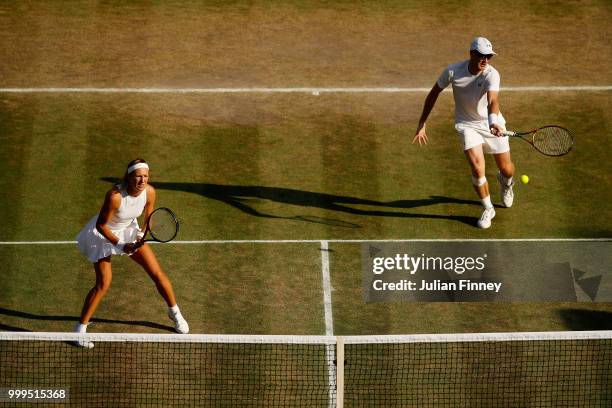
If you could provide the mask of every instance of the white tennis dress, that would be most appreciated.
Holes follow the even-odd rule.
[[[146,189],[136,197],[131,196],[125,190],[121,189],[121,204],[117,211],[111,217],[107,225],[110,229],[122,242],[129,243],[135,242],[140,231],[137,219],[143,212],[147,199],[147,194]],[[79,250],[92,262],[96,262],[100,259],[113,255],[126,255],[123,251],[115,246],[96,229],[96,223],[99,215],[95,215],[87,224],[76,237]]]

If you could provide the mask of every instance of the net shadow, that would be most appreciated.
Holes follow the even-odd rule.
[[[580,309],[561,309],[559,313],[568,329],[576,331],[587,330],[612,330],[612,313],[603,311],[588,310]]]
[[[79,316],[55,315],[41,315],[15,310],[4,308],[0,308],[0,315],[8,316],[21,319],[44,321],[52,321],[79,322]],[[120,320],[100,318],[92,318],[91,323],[100,323],[117,324],[131,326],[139,326],[166,331],[174,333],[176,331],[170,326],[148,321],[136,320]],[[0,329],[10,331],[29,331],[27,329],[0,324]]]

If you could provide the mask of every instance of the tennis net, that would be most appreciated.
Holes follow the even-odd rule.
[[[612,407],[612,331],[591,332],[569,332],[377,336],[243,336],[209,335],[29,333],[0,332],[0,405],[23,406],[23,401],[37,402],[36,406],[151,406],[364,407]],[[88,340],[96,343],[94,348],[86,349],[72,345],[75,340]]]

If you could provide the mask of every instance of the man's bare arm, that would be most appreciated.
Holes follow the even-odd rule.
[[[426,97],[423,109],[417,128],[415,135],[412,142],[413,144],[418,142],[419,146],[428,143],[428,138],[426,132],[426,121],[434,107],[437,100],[438,96],[442,91],[443,89],[439,87],[436,82]]]

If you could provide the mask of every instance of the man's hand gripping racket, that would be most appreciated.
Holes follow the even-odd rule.
[[[141,247],[147,242],[154,241],[164,243],[171,241],[177,236],[179,229],[179,222],[173,211],[165,207],[161,207],[154,210],[146,221],[146,225],[144,233],[138,235],[142,237],[134,244],[134,252]]]
[[[523,132],[516,132],[504,131],[502,136],[514,137],[518,137],[524,140],[530,144],[539,152],[548,156],[562,156],[570,152],[574,144],[574,138],[569,130],[559,126],[550,125]],[[531,138],[526,138],[526,136],[531,136]]]

